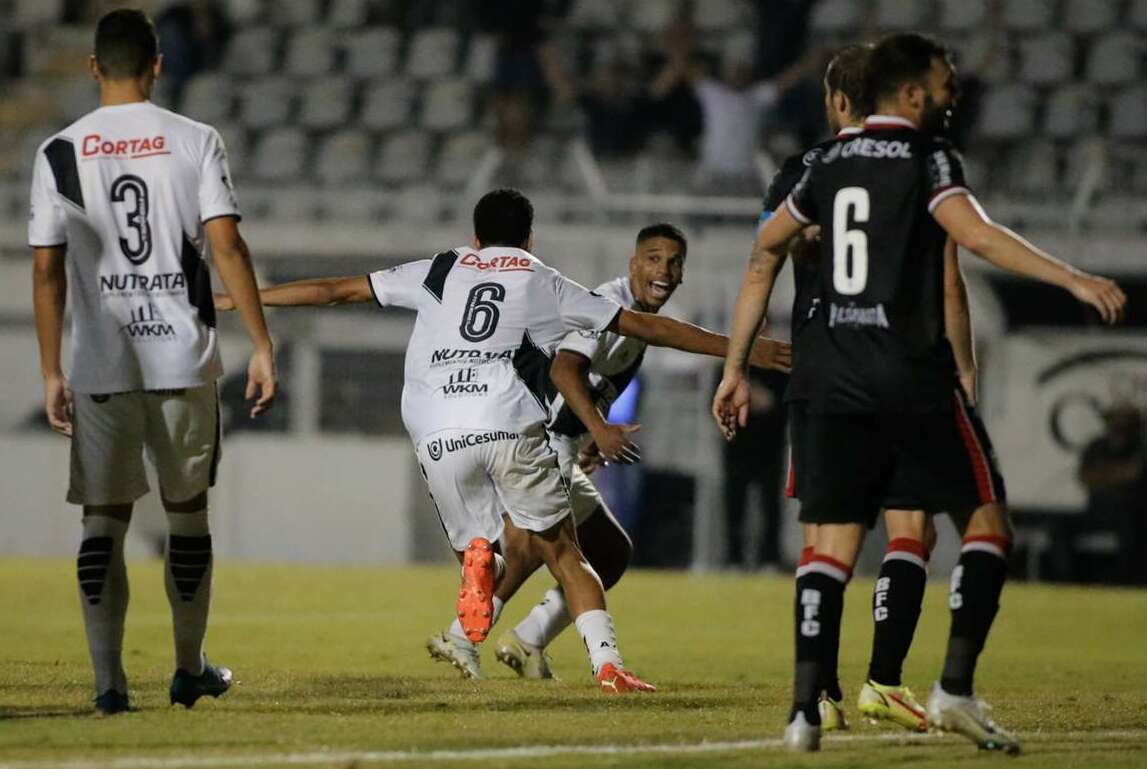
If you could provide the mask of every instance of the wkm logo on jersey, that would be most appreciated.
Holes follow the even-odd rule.
[[[447,384],[442,387],[443,395],[448,397],[453,396],[484,394],[488,392],[488,384],[475,382],[475,369],[467,368],[451,374]]]
[[[130,321],[120,328],[129,338],[141,340],[155,340],[172,339],[177,335],[174,326],[167,322],[154,304],[149,303],[135,307],[130,312]]]

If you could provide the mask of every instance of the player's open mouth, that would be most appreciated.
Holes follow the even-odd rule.
[[[667,299],[671,293],[672,287],[668,282],[656,281],[651,281],[648,285],[651,296],[658,299]]]

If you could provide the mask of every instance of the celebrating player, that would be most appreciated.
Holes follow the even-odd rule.
[[[966,186],[959,157],[946,142],[932,137],[953,100],[954,74],[945,49],[922,35],[902,34],[884,39],[870,54],[865,84],[878,112],[866,119],[862,133],[833,144],[813,163],[779,212],[761,227],[737,301],[724,377],[713,402],[713,415],[727,437],[746,421],[748,406],[747,353],[766,310],[784,245],[806,225],[821,224],[820,254],[817,267],[820,303],[797,347],[797,369],[809,373],[808,409],[800,458],[802,522],[817,524],[812,557],[796,583],[796,652],[794,702],[784,740],[794,750],[817,750],[821,724],[817,703],[822,669],[836,659],[845,586],[871,514],[894,493],[900,507],[949,512],[963,532],[964,544],[951,584],[952,623],[944,669],[926,708],[933,726],[965,735],[982,748],[1018,752],[1019,742],[990,719],[973,693],[973,671],[996,613],[1004,580],[1011,528],[1000,478],[985,430],[970,411],[944,331],[943,276],[946,237],[1000,267],[1066,289],[1112,324],[1121,318],[1127,298],[1114,282],[1078,271],[1043,253],[988,218]]]
[[[587,475],[602,461],[628,463],[639,458],[639,448],[628,438],[637,426],[609,424],[602,416],[635,376],[643,360],[646,342],[608,331],[600,333],[584,332],[570,332],[559,345],[550,373],[560,392],[550,407],[549,437],[569,475],[571,507],[579,544],[607,590],[617,583],[627,567],[633,549],[629,536],[615,518]],[[644,227],[637,236],[627,275],[608,281],[594,291],[629,309],[656,313],[667,303],[683,279],[688,244],[683,233],[672,224],[660,223]],[[495,657],[525,678],[552,678],[544,649],[571,623],[562,587],[555,585],[517,626],[497,637]],[[468,677],[480,677],[478,647],[468,640],[456,620],[446,631],[433,635],[426,643],[432,656],[451,663]],[[503,605],[542,563],[521,558],[500,582],[495,594]],[[789,345],[762,338],[756,346],[773,368],[788,371]],[[561,393],[576,397],[591,419],[583,424]]]
[[[71,437],[71,474],[68,502],[83,505],[83,537],[76,566],[87,639],[95,674],[97,712],[108,715],[131,709],[121,652],[129,593],[123,548],[134,502],[148,491],[142,455],[146,448],[157,473],[170,531],[165,574],[174,627],[176,670],[170,688],[170,700],[191,707],[201,695],[219,696],[230,688],[231,671],[208,663],[202,651],[210,600],[213,558],[207,506],[221,450],[216,385],[222,369],[216,346],[215,315],[205,254],[211,253],[254,345],[246,396],[257,397],[251,416],[269,409],[277,388],[272,343],[266,327],[247,248],[236,227],[239,218],[222,141],[214,129],[154,106],[148,100],[162,66],[153,25],[141,11],[117,9],[99,20],[90,70],[100,87],[101,106],[46,141],[35,154],[28,242],[35,249],[34,302],[48,419],[53,429]],[[68,281],[66,263],[72,275],[72,362],[67,379],[61,366],[61,338]]]
[[[679,321],[624,309],[548,268],[531,254],[533,208],[519,191],[502,189],[485,194],[474,209],[474,248],[461,247],[370,275],[297,281],[261,291],[266,305],[325,305],[371,301],[417,311],[417,320],[406,352],[402,413],[423,474],[450,543],[463,567],[457,607],[460,628],[473,643],[484,640],[502,605],[493,592],[505,569],[519,568],[518,558],[544,562],[563,589],[572,618],[587,647],[594,676],[605,692],[654,690],[623,667],[601,583],[579,547],[571,514],[567,472],[550,443],[544,427],[553,390],[549,375],[553,351],[569,330],[612,331],[659,346],[670,346],[696,353],[724,356],[728,339]],[[504,536],[507,559],[494,551],[493,543]],[[217,297],[217,306],[226,310],[232,305],[226,297]],[[763,363],[759,348],[753,360]]]

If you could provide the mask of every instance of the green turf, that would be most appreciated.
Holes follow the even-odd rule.
[[[569,632],[553,647],[554,667],[562,682],[521,682],[496,662],[489,649],[482,657],[489,679],[464,682],[451,668],[428,660],[422,642],[449,619],[458,574],[454,568],[367,569],[219,564],[208,653],[233,668],[240,683],[220,701],[204,701],[192,711],[167,707],[166,688],[171,671],[169,616],[158,562],[131,563],[132,593],[125,656],[138,713],[103,720],[90,717],[90,678],[72,566],[65,560],[0,560],[0,764],[85,760],[94,767],[114,758],[236,756],[331,751],[467,749],[526,745],[679,743],[775,739],[784,725],[791,663],[791,581],[781,577],[701,576],[654,572],[631,572],[610,596],[627,665],[662,688],[656,695],[607,698],[593,689],[580,641]],[[1000,722],[1026,736],[1026,753],[1016,764],[1031,767],[1147,767],[1147,596],[1145,592],[1039,587],[1010,585],[977,680]],[[821,755],[791,757],[772,747],[703,754],[570,755],[485,761],[484,766],[558,767],[947,766],[974,767],[1007,760],[978,753],[969,743],[946,736],[921,742],[827,742]],[[947,622],[943,584],[932,584],[905,678],[923,695],[938,672]],[[868,607],[871,583],[859,579],[849,590],[841,657],[842,677],[851,699],[864,673],[871,631]],[[538,576],[506,611],[506,628],[520,617],[546,586]],[[851,735],[897,734],[856,723]],[[377,766],[380,762],[362,759],[331,762],[331,766]],[[436,761],[437,766],[475,766],[461,759]],[[406,759],[401,767],[431,763]]]

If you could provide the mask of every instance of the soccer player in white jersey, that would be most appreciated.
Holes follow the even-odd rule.
[[[653,690],[623,666],[601,583],[579,547],[571,514],[568,473],[544,428],[554,393],[549,374],[553,353],[569,330],[612,331],[650,343],[718,357],[725,353],[727,339],[689,324],[622,308],[611,300],[587,290],[548,267],[531,254],[533,209],[521,192],[503,189],[487,193],[474,208],[474,247],[460,247],[366,276],[303,280],[260,291],[264,305],[325,305],[371,301],[417,311],[417,321],[406,352],[402,415],[444,530],[463,567],[458,600],[459,629],[474,643],[484,640],[502,604],[493,593],[500,576],[528,559],[543,561],[562,587],[570,613],[587,648],[594,677],[605,692]],[[594,405],[571,400],[583,422]],[[217,308],[230,309],[231,301],[217,296]],[[501,539],[506,559],[493,549]]]
[[[588,477],[603,461],[629,463],[639,458],[639,450],[628,438],[636,426],[608,424],[603,416],[639,370],[647,346],[644,341],[610,332],[574,331],[561,342],[550,373],[560,391],[550,407],[550,439],[570,477],[570,499],[580,547],[608,591],[626,571],[632,552],[632,542]],[[657,223],[639,230],[627,274],[602,284],[594,291],[629,309],[656,313],[667,303],[684,278],[688,242],[679,228],[669,223]],[[571,623],[563,591],[555,585],[516,627],[500,635],[495,644],[495,657],[525,678],[552,678],[544,649]],[[426,641],[431,657],[448,662],[469,678],[482,676],[478,649],[455,624]],[[495,595],[505,604],[542,563],[521,560],[524,567],[511,569],[499,584]],[[787,371],[790,357],[788,344],[762,339],[756,346],[768,358],[769,367]],[[562,394],[567,392],[592,408],[591,421],[582,423]]]
[[[207,663],[203,650],[211,588],[212,556],[206,492],[213,483],[220,452],[216,381],[222,370],[216,343],[215,318],[206,255],[211,252],[224,283],[235,300],[255,349],[248,371],[247,397],[257,397],[252,417],[270,407],[276,385],[272,343],[266,327],[247,248],[236,227],[240,216],[231,187],[223,144],[215,130],[155,106],[148,100],[161,66],[154,27],[142,11],[116,10],[99,20],[90,69],[100,88],[101,106],[42,143],[35,156],[28,241],[34,250],[34,304],[48,418],[53,429],[71,437],[70,503],[83,505],[83,535],[76,566],[87,639],[95,674],[96,711],[106,715],[131,709],[121,652],[128,595],[123,546],[134,502],[149,490],[142,459],[145,449],[156,470],[170,531],[165,574],[173,618],[176,667],[170,690],[171,702],[191,707],[201,695],[219,696],[230,687],[231,671]],[[66,378],[61,363],[61,340],[68,283],[72,289],[72,362]]]

